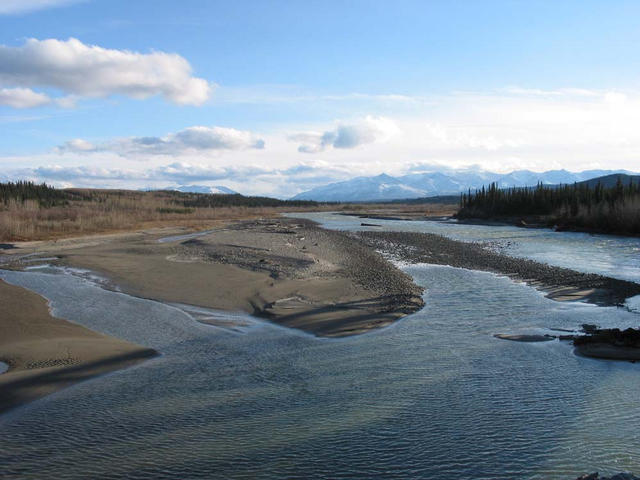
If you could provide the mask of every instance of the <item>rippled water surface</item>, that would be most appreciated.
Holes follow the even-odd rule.
[[[158,349],[163,355],[135,367],[83,382],[0,417],[0,478],[140,478],[292,478],[351,479],[355,478],[496,479],[570,479],[587,472],[611,473],[627,470],[640,473],[640,364],[591,360],[573,355],[571,346],[557,342],[526,344],[495,339],[493,333],[552,333],[555,328],[573,329],[583,323],[616,326],[638,325],[640,316],[622,309],[553,302],[529,287],[496,275],[438,266],[414,265],[406,269],[426,290],[426,308],[386,329],[365,335],[336,340],[319,339],[242,315],[242,328],[219,328],[197,323],[184,306],[169,306],[101,289],[87,279],[56,271],[0,272],[0,279],[35,290],[50,299],[54,314],[109,334]],[[213,316],[217,313],[191,309],[191,315]]]

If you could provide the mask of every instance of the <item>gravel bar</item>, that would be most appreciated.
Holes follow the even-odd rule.
[[[428,263],[503,274],[517,280],[523,281],[547,293],[548,297],[557,300],[579,300],[603,306],[621,306],[626,298],[640,294],[640,284],[595,274],[584,273],[565,268],[553,266],[531,260],[512,257],[490,251],[479,244],[457,241],[435,234],[407,232],[360,232],[353,234],[371,247],[390,256],[395,259],[412,263]]]

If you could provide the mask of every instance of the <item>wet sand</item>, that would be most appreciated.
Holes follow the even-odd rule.
[[[42,297],[21,287],[10,285],[0,280],[0,360],[9,365],[9,371],[0,375],[0,413],[85,379],[135,364],[157,354],[154,350],[94,332],[81,326],[52,316],[49,312],[47,301]]]

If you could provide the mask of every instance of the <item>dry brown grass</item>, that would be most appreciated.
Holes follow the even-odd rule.
[[[43,240],[103,233],[126,231],[167,226],[179,226],[196,229],[202,229],[227,220],[274,216],[285,211],[308,210],[310,208],[278,207],[243,207],[239,206],[210,208],[184,208],[172,202],[170,197],[154,192],[122,192],[92,191],[99,196],[93,201],[73,201],[68,205],[45,208],[39,207],[37,201],[10,202],[6,205],[0,204],[0,241],[20,241]]]
[[[185,207],[176,201],[176,196],[166,192],[151,192],[75,189],[79,196],[65,205],[42,208],[36,200],[10,201],[6,204],[0,203],[0,242],[44,240],[171,226],[182,227],[196,230],[209,228],[226,221],[264,217],[272,217],[284,212],[303,211],[342,211],[358,213],[372,213],[413,217],[447,215],[455,212],[458,206],[438,204],[361,204],[321,205],[310,207],[258,207],[236,206],[212,207]]]

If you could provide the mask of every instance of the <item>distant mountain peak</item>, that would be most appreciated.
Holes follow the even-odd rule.
[[[184,185],[167,189],[172,190],[183,192],[195,193],[214,194],[236,194],[238,193],[224,186],[216,186],[194,185]]]
[[[378,180],[393,181],[397,179],[385,173],[382,173],[372,178],[380,179]]]

